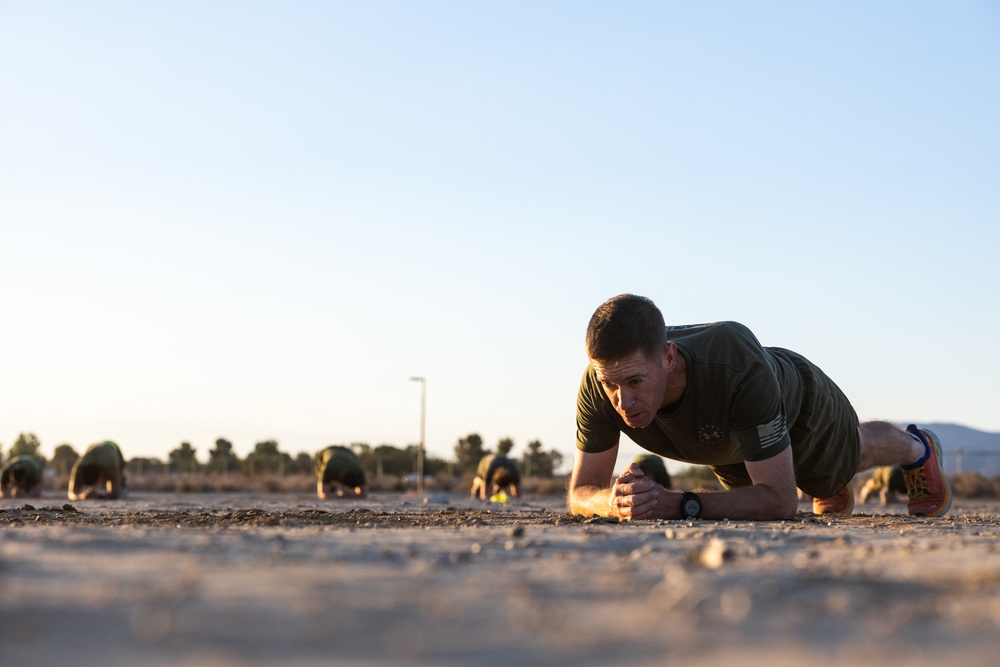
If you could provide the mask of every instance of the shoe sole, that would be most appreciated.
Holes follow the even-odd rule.
[[[945,503],[938,509],[930,513],[924,513],[914,514],[913,516],[939,517],[945,514],[949,511],[952,504],[952,492],[947,477],[944,472],[942,461],[942,450],[939,439],[932,431],[925,429],[920,429],[928,438],[935,451],[936,460],[941,471],[941,478],[944,484],[946,493]]]
[[[816,515],[851,515],[855,506],[853,489],[851,489],[851,499],[848,506],[839,510],[835,510],[817,511],[817,507],[814,500],[813,509],[813,513]]]

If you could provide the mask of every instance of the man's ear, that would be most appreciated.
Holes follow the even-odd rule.
[[[664,363],[667,370],[672,370],[677,362],[677,348],[675,343],[668,343],[663,352]]]

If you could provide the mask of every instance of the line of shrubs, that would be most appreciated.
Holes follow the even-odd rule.
[[[193,493],[226,493],[235,492],[270,493],[316,493],[316,478],[314,474],[297,473],[284,475],[270,474],[248,475],[241,472],[219,473],[195,472],[181,473],[127,474],[126,485],[129,490],[138,492]],[[457,477],[450,477],[444,472],[425,479],[425,492],[450,492],[468,494],[472,484],[473,474],[467,473]],[[551,478],[534,478],[523,481],[521,487],[524,494],[544,496],[565,494],[567,479],[559,476]],[[395,475],[387,476],[380,482],[374,479],[370,480],[370,489],[375,492],[406,492],[415,490],[415,480]],[[58,474],[45,481],[46,492],[68,488],[69,474]]]

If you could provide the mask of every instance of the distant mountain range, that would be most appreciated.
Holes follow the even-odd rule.
[[[978,472],[987,476],[1000,475],[1000,433],[986,432],[956,424],[938,423],[923,424],[918,422],[918,426],[929,429],[939,437],[942,446],[945,472],[952,475],[958,472]]]

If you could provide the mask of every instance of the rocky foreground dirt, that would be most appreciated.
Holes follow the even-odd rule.
[[[363,500],[326,502],[304,495],[196,494],[176,496],[150,494],[113,502],[66,502],[57,498],[0,501],[0,665],[135,665],[518,664],[853,665],[888,659],[911,665],[995,665],[1000,650],[1000,505],[957,500],[950,516],[934,519],[900,516],[904,508],[868,506],[851,517],[821,518],[804,512],[792,520],[772,522],[679,521],[623,523],[566,515],[560,498],[531,498],[509,505],[481,504],[460,496],[426,499],[386,494]]]

